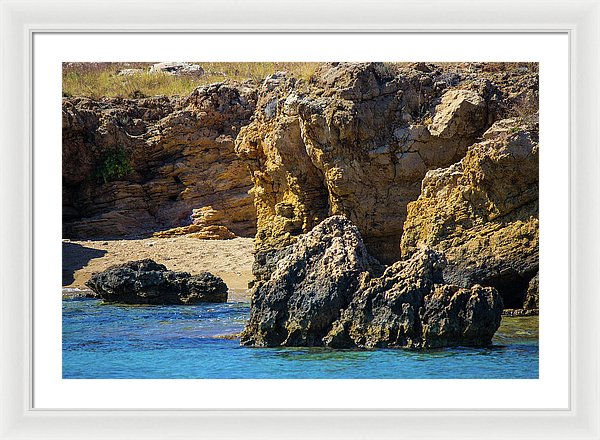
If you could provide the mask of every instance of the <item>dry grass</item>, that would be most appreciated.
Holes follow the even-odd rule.
[[[539,63],[535,62],[428,62],[425,64],[433,64],[441,68],[442,70],[452,72],[466,72],[478,70],[485,72],[494,73],[499,72],[499,73],[512,71],[520,69],[526,69],[533,73],[539,73]],[[388,62],[383,64],[392,72],[397,73],[402,69],[412,67],[416,62]]]
[[[265,77],[278,71],[284,70],[299,78],[310,80],[319,63],[299,62],[295,63],[289,62],[194,62],[202,66],[205,72],[204,76],[178,76],[166,74],[147,73],[152,62],[142,63],[137,62],[125,63],[98,63],[64,63],[62,75],[63,96],[85,96],[96,99],[103,97],[120,97],[124,98],[161,95],[173,96],[178,95],[182,96],[188,94],[198,86],[226,80],[233,80],[242,81],[249,80],[262,81]],[[146,71],[128,76],[118,76],[117,71],[128,68],[140,68]]]
[[[153,62],[132,62],[126,63],[95,62],[91,63],[64,63],[62,76],[63,96],[85,96],[97,99],[103,97],[120,97],[124,98],[163,95],[171,96],[188,94],[198,86],[227,80],[243,81],[248,80],[262,81],[265,77],[278,71],[287,71],[296,77],[308,80],[314,75],[319,63],[307,62],[193,62],[202,66],[205,72],[204,76],[177,76],[166,74],[150,74],[148,71]],[[435,64],[447,72],[466,72],[478,70],[490,73],[499,73],[524,68],[531,72],[538,72],[538,63],[516,62],[492,62],[480,63],[458,62],[454,63],[442,62]],[[414,62],[383,63],[387,73],[392,75],[397,74],[404,68],[412,66]],[[127,68],[144,69],[144,72],[128,76],[118,76],[117,71]]]

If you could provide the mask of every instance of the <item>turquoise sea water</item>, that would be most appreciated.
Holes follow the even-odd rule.
[[[96,299],[74,298],[63,300],[63,378],[98,379],[102,378],[147,379],[187,378],[191,379],[280,378],[295,379],[306,378],[343,379],[391,378],[404,379],[410,378],[429,379],[452,378],[476,379],[491,378],[538,378],[538,354],[537,317],[505,318],[494,339],[494,346],[487,348],[452,348],[423,351],[405,350],[356,351],[315,348],[248,348],[239,346],[239,341],[221,337],[240,332],[249,313],[249,304],[243,303],[206,304],[194,306],[121,306],[104,304]]]

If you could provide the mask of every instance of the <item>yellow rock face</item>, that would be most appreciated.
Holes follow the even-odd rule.
[[[444,275],[447,281],[467,287],[475,283],[496,287],[503,297],[506,308],[520,308],[531,279],[537,274],[539,263],[538,174],[538,150],[536,127],[522,127],[515,120],[509,133],[504,131],[489,139],[470,147],[464,159],[448,168],[429,171],[423,181],[421,197],[409,204],[401,245],[402,256],[409,256],[422,246],[429,246],[443,253],[449,262]]]
[[[259,253],[281,248],[292,243],[300,235],[307,232],[327,216],[342,214],[357,225],[370,253],[384,263],[392,263],[400,258],[399,244],[408,204],[419,196],[422,180],[428,170],[451,165],[463,157],[467,149],[485,129],[491,116],[489,104],[493,91],[484,96],[482,89],[472,84],[464,84],[465,89],[450,89],[446,83],[434,81],[436,73],[408,69],[399,74],[387,71],[381,63],[334,63],[322,67],[309,84],[280,74],[267,79],[259,91],[257,108],[252,122],[241,130],[236,140],[236,151],[247,163],[252,173],[254,198],[257,211],[257,229],[256,246]]]

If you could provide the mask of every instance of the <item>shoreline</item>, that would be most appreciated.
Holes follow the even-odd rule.
[[[94,272],[100,272],[111,266],[129,261],[150,258],[159,263],[164,264],[169,270],[188,272],[192,275],[207,271],[222,278],[229,288],[231,297],[248,300],[248,283],[253,279],[252,270],[254,240],[250,238],[238,238],[227,240],[205,240],[183,236],[179,237],[107,240],[109,239],[78,240],[62,239],[62,288],[87,290],[85,283]]]

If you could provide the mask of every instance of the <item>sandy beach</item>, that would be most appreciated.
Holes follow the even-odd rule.
[[[230,300],[239,297],[247,298],[247,284],[252,278],[253,238],[237,238],[229,240],[205,240],[183,237],[115,240],[63,240],[62,248],[63,256],[63,270],[62,279],[63,287],[86,288],[85,283],[93,273],[102,271],[112,265],[124,263],[128,261],[149,258],[164,265],[171,270],[188,272],[192,274],[207,271],[221,277],[230,289]]]

